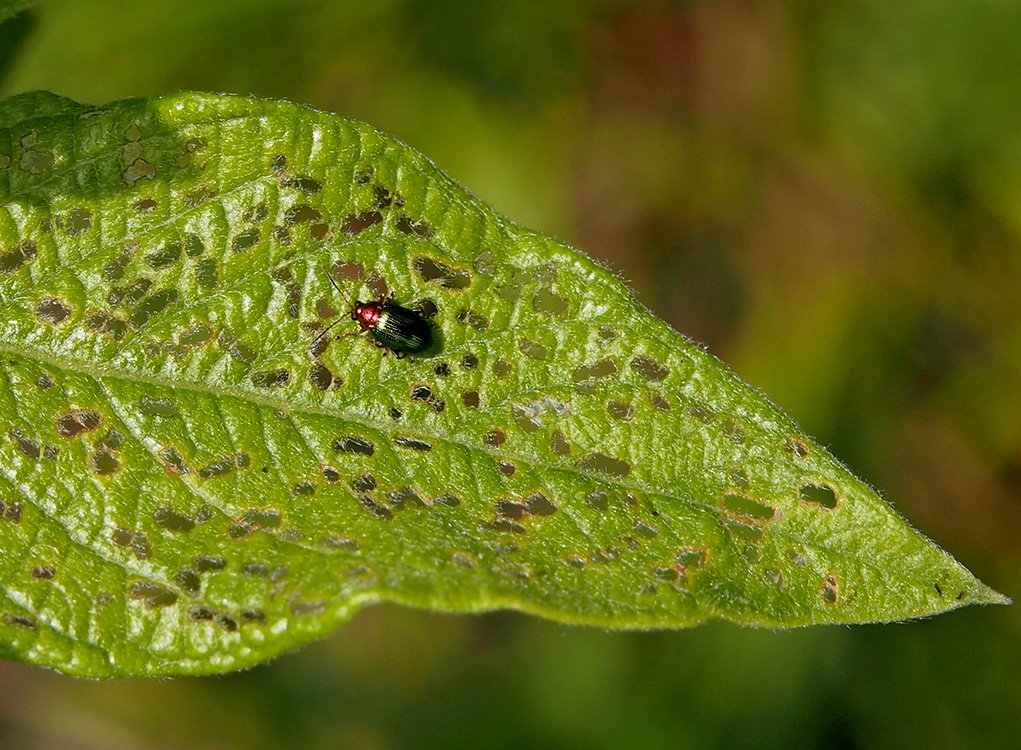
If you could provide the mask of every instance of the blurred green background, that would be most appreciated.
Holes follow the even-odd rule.
[[[0,32],[0,96],[42,87],[91,103],[191,88],[283,97],[366,120],[414,145],[504,214],[581,247],[630,279],[645,304],[722,357],[886,495],[909,519],[995,588],[1017,599],[1021,584],[1021,3],[986,0],[726,0],[722,2],[395,0],[364,2],[45,0],[37,5],[21,45]],[[912,624],[769,633],[716,623],[688,632],[616,633],[561,626],[510,613],[455,618],[385,606],[363,612],[329,639],[245,673],[210,679],[86,683],[15,664],[0,664],[0,748],[361,748],[494,747],[637,748],[734,747],[1021,747],[1021,608],[975,608]]]

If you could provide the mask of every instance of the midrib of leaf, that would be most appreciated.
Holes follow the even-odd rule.
[[[103,391],[111,411],[132,433],[132,437],[145,447],[155,469],[162,468],[151,442],[138,431],[118,400],[112,396],[104,380],[119,380],[203,393],[217,397],[228,396],[285,412],[298,433],[305,437],[305,432],[293,419],[294,414],[312,414],[334,418],[385,434],[395,432],[391,423],[356,418],[339,410],[317,407],[307,402],[296,408],[293,402],[252,393],[241,389],[215,388],[203,383],[167,379],[119,370],[111,371],[102,365],[85,366],[80,363],[27,347],[10,347],[0,342],[0,352],[17,354],[65,370],[76,371],[92,378]],[[693,498],[669,492],[657,487],[638,482],[603,478],[602,483],[623,489],[640,491],[684,505],[697,512],[710,514],[715,522],[722,522],[724,514],[716,507],[697,502]],[[471,454],[478,450],[473,444],[455,439],[448,434],[402,429],[401,434],[454,444]],[[226,519],[231,519],[234,515],[219,505],[215,497],[193,484],[178,477],[178,483]],[[846,548],[838,551],[839,557],[882,573],[883,569],[870,557],[855,554],[856,548]],[[539,614],[549,614],[550,610],[516,597],[509,597],[499,603],[503,606],[510,606]],[[74,538],[64,526],[71,540],[105,560],[120,567],[128,574],[138,577],[138,572],[111,558],[104,557],[99,549]],[[364,597],[366,601],[392,600],[409,604],[421,604],[415,601],[404,601],[400,592],[384,590]],[[772,532],[778,537],[797,542],[800,546],[822,551],[822,548],[799,536],[794,536],[779,529]],[[292,540],[278,538],[276,543],[294,547],[316,556],[325,556],[315,547]],[[501,451],[502,455],[512,459],[519,465],[537,466],[530,458],[510,451]],[[670,534],[680,547],[685,542],[672,525],[664,525],[660,531]],[[173,587],[173,581],[148,571],[144,574],[149,580]],[[583,536],[589,536],[568,508],[564,513]],[[543,471],[555,473],[571,473],[560,467],[545,464]],[[548,388],[530,392],[538,395],[544,395],[557,389]],[[316,454],[305,440],[309,455],[315,458]],[[484,500],[486,496],[479,488],[479,499]],[[48,515],[49,520],[59,524],[54,516]],[[826,550],[832,557],[834,550]]]
[[[0,341],[0,353],[14,354],[67,371],[83,374],[94,380],[104,392],[108,404],[121,423],[130,426],[133,422],[126,415],[103,381],[117,380],[162,387],[173,390],[191,391],[219,397],[227,396],[272,408],[285,413],[290,419],[293,414],[310,414],[336,418],[348,423],[386,434],[397,432],[403,435],[450,443],[470,452],[479,450],[474,444],[454,438],[450,433],[430,432],[418,428],[395,430],[392,422],[375,421],[347,413],[342,410],[322,407],[305,402],[296,408],[294,402],[253,393],[245,390],[211,386],[197,381],[171,380],[141,373],[109,368],[101,364],[84,365],[80,360],[72,360],[30,347],[12,347]],[[664,489],[643,483],[616,479],[601,479],[605,483],[624,489],[653,493],[696,510],[710,512],[717,520],[723,516],[718,510],[683,495],[672,494]],[[504,449],[500,455],[513,459],[518,465],[541,466],[544,471],[570,473],[565,469],[551,464],[543,465],[534,462],[531,457]],[[230,514],[217,507],[209,495],[201,493],[198,487],[178,478],[180,484],[229,518]],[[151,447],[151,441],[135,431],[132,436],[141,444],[145,445],[156,467],[163,468]],[[546,395],[559,389],[545,388],[540,390],[518,391],[521,395]],[[317,548],[282,539],[286,543],[316,554],[322,554]],[[563,393],[569,396],[571,390],[565,389]],[[316,456],[310,447],[309,455]]]

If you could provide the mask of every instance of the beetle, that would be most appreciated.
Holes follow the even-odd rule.
[[[432,342],[432,332],[430,324],[422,315],[393,301],[394,294],[388,296],[382,295],[375,301],[365,302],[356,299],[351,308],[350,318],[360,325],[359,334],[368,333],[376,346],[392,352],[399,358],[412,354],[418,354],[428,349]],[[328,271],[327,275],[335,289],[349,302],[349,299],[337,284],[332,275]],[[312,346],[331,329],[341,321],[336,321],[319,334],[312,342]]]
[[[368,332],[377,346],[391,351],[398,357],[420,353],[427,349],[432,342],[432,332],[429,323],[418,313],[393,302],[393,294],[388,297],[380,297],[377,301],[369,302],[355,301],[351,311],[351,318],[360,324],[362,332]]]

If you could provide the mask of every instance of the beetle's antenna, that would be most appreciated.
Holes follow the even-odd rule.
[[[330,281],[332,285],[343,298],[348,305],[352,304],[350,299],[339,286],[333,276],[331,271],[328,268],[327,272],[327,276]]]
[[[313,349],[319,340],[323,338],[329,331],[340,323],[344,321],[344,317],[342,317],[332,323],[328,326],[322,331],[311,341],[309,345],[309,349]]]
[[[320,339],[321,339],[333,328],[345,320],[345,316],[341,315],[341,317],[329,325],[314,338],[310,343],[309,348],[313,349]],[[351,305],[350,299],[339,286],[334,278],[330,269],[327,269],[327,277],[334,288],[344,299],[346,304]]]

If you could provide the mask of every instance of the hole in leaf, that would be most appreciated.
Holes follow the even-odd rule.
[[[404,436],[395,436],[393,439],[393,443],[398,446],[418,451],[431,451],[432,447],[430,443],[413,438]]]
[[[547,496],[540,492],[536,492],[525,499],[525,507],[530,515],[545,516],[549,516],[554,514],[557,510],[557,506],[552,503]]]
[[[153,513],[153,517],[156,524],[170,531],[181,533],[186,533],[191,531],[196,525],[194,520],[186,516],[181,514],[166,506],[162,506]]]
[[[586,503],[591,507],[600,511],[604,511],[608,509],[608,503],[609,495],[605,490],[599,489],[595,489],[588,494],[586,498]]]
[[[652,381],[662,381],[668,376],[669,370],[666,366],[646,357],[638,356],[631,360],[630,365],[633,370],[645,379]]]
[[[152,609],[170,606],[176,603],[178,598],[174,592],[156,583],[143,581],[133,581],[129,587],[129,595],[132,600],[143,600],[147,607]]]
[[[609,359],[603,359],[592,364],[576,368],[573,374],[573,381],[578,384],[588,381],[609,377],[617,373],[618,369],[613,360]]]
[[[72,311],[71,307],[58,298],[48,297],[44,297],[38,302],[35,309],[35,315],[43,321],[53,324],[59,324],[71,315]]]
[[[799,491],[799,495],[802,500],[809,503],[819,505],[828,509],[834,509],[837,505],[837,497],[833,489],[827,485],[823,484],[808,483],[802,486]]]
[[[577,466],[581,471],[590,472],[597,472],[613,476],[623,477],[631,473],[631,465],[627,462],[617,458],[600,453],[594,453],[586,456],[579,461]]]
[[[175,401],[168,397],[152,397],[144,394],[139,401],[139,408],[142,413],[147,415],[166,418],[179,416]]]
[[[290,382],[290,372],[286,369],[276,369],[274,370],[257,371],[251,375],[251,381],[256,387],[265,388],[284,387]]]
[[[797,437],[788,437],[784,443],[784,450],[795,458],[800,459],[808,455],[810,451],[809,446],[801,439]]]
[[[358,234],[367,229],[383,221],[383,215],[378,211],[364,211],[357,215],[351,214],[344,217],[342,228],[343,233],[349,235]]]
[[[533,298],[533,308],[537,312],[555,316],[563,315],[569,311],[569,302],[564,298],[559,296],[547,288],[542,288],[537,292]]]
[[[736,537],[751,542],[757,542],[761,540],[764,534],[763,529],[749,522],[744,522],[733,519],[725,519],[724,524],[729,531]]]
[[[823,601],[827,605],[832,605],[837,603],[839,598],[839,585],[835,576],[831,574],[823,577],[820,588],[820,595]]]
[[[607,405],[607,410],[610,416],[621,421],[629,421],[633,419],[635,415],[635,408],[633,404],[614,400],[610,400]]]
[[[564,433],[559,429],[554,429],[551,435],[550,442],[551,449],[556,455],[565,456],[570,455],[572,448]]]
[[[434,282],[444,289],[462,290],[470,286],[472,281],[470,273],[463,269],[453,267],[433,258],[419,256],[413,259],[413,268],[425,282]]]
[[[210,463],[198,470],[198,476],[203,479],[210,479],[224,476],[233,472],[241,468],[245,468],[250,465],[250,458],[248,454],[243,453],[235,455],[226,456]]]
[[[200,555],[193,558],[192,563],[194,569],[200,573],[217,572],[224,569],[227,565],[226,561],[223,557],[204,555]]]
[[[504,444],[507,438],[506,434],[501,430],[493,430],[485,435],[483,439],[485,444],[490,447],[498,447]]]
[[[96,429],[102,422],[102,417],[98,412],[91,410],[71,410],[58,417],[56,425],[57,431],[61,436],[70,438],[82,433]]]
[[[721,503],[725,509],[737,515],[756,521],[767,521],[772,519],[776,512],[775,508],[743,495],[735,494],[727,494],[721,499]]]
[[[56,576],[56,567],[49,565],[40,565],[32,568],[31,574],[33,578],[41,580],[53,580]]]
[[[402,233],[408,235],[414,235],[425,238],[431,238],[436,230],[427,222],[423,220],[413,220],[408,214],[402,214],[395,220],[395,227]]]
[[[546,347],[536,342],[526,339],[522,339],[519,343],[519,348],[522,353],[531,358],[542,361],[548,358],[548,351]],[[497,377],[502,377],[498,372]],[[504,361],[500,360],[497,364]]]
[[[675,559],[678,563],[686,568],[703,568],[708,558],[708,551],[704,549],[691,547],[685,547],[678,550],[675,554]]]

